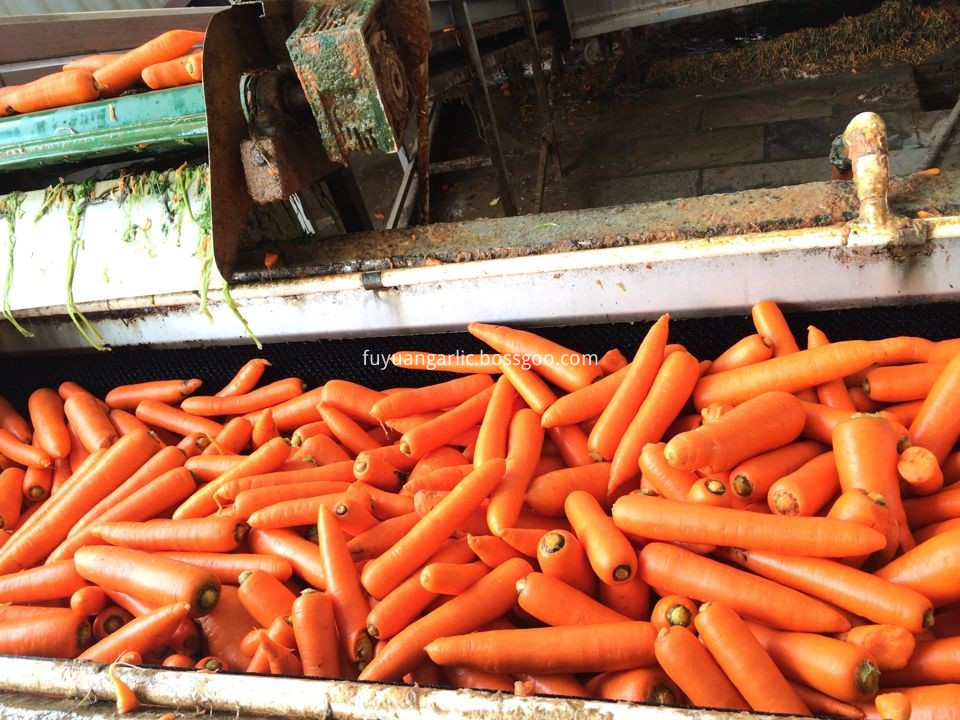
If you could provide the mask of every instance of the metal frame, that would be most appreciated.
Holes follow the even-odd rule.
[[[575,39],[581,39],[628,28],[675,20],[760,3],[768,0],[564,0],[571,36]]]

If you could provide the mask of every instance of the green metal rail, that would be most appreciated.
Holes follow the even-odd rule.
[[[202,84],[155,91],[0,119],[0,171],[77,162],[91,158],[134,156],[148,152],[152,154],[182,149],[186,146],[205,146],[207,141],[206,114]]]

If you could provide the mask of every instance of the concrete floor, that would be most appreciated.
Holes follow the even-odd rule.
[[[887,122],[893,174],[906,174],[919,168],[935,126],[949,114],[944,110],[926,111],[911,66],[903,65],[888,69],[817,78],[725,86],[718,90],[651,90],[620,86],[604,97],[585,100],[580,92],[553,93],[553,111],[565,172],[564,177],[547,176],[543,210],[576,209],[661,200],[825,180],[831,176],[827,160],[830,144],[856,113],[869,110],[881,114]],[[536,173],[538,124],[530,83],[514,79],[507,94],[502,87],[491,86],[510,172],[522,214],[535,212],[534,177]],[[498,185],[491,167],[434,176],[432,186],[432,220],[438,222],[502,216]],[[468,106],[450,102],[434,145],[433,161],[485,152]],[[945,169],[960,169],[960,137],[959,133],[939,164]]]

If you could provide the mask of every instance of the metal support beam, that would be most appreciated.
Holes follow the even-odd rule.
[[[483,63],[473,30],[467,5],[465,0],[453,0],[452,7],[459,32],[473,72],[474,81],[471,85],[471,91],[483,128],[485,140],[491,160],[496,170],[501,196],[501,204],[507,217],[518,215],[518,206],[511,186],[496,119],[485,78]]]

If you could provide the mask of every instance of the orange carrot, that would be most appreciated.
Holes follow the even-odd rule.
[[[297,647],[301,658],[304,676],[312,677],[325,677],[332,678],[340,676],[340,651],[337,643],[336,628],[332,601],[328,595],[308,589],[303,592],[292,604],[291,619]]]
[[[804,408],[794,396],[783,392],[766,392],[740,404],[715,422],[676,436],[668,442],[664,452],[668,463],[680,469],[702,469],[707,473],[728,470],[747,458],[781,447],[795,439],[802,431],[805,420]]]
[[[155,519],[146,522],[128,521],[99,522],[91,527],[91,533],[109,544],[154,552],[166,550],[228,552],[236,549],[245,536],[247,527],[234,518],[225,516],[174,520]]]
[[[370,415],[378,421],[385,421],[391,419],[414,415],[456,406],[491,386],[494,382],[486,375],[469,375],[446,382],[407,390],[385,396],[374,404],[370,410]]]
[[[833,435],[833,448],[841,487],[844,491],[857,488],[877,493],[883,497],[893,517],[899,524],[900,545],[905,550],[911,549],[915,544],[910,533],[899,491],[900,480],[897,471],[898,450],[897,445],[898,436],[889,420],[874,416],[857,416],[836,426]]]
[[[194,432],[202,433],[210,437],[216,437],[223,429],[222,425],[209,419],[191,414],[179,409],[154,400],[147,399],[140,402],[137,406],[135,413],[136,417],[149,425],[164,429],[182,435],[187,435]],[[70,399],[64,406],[69,407]]]
[[[27,467],[23,477],[22,488],[24,499],[31,501],[41,501],[51,494],[54,467],[45,468]]]
[[[52,458],[43,450],[38,447],[19,441],[13,434],[4,429],[0,429],[0,452],[18,464],[39,468],[49,468],[52,464]]]
[[[512,558],[523,556],[499,537],[491,535],[473,535],[467,534],[467,542],[469,547],[484,564],[491,568],[495,567]]]
[[[699,365],[692,355],[681,351],[668,356],[663,362],[646,397],[627,428],[613,458],[608,492],[612,492],[636,474],[641,453],[646,444],[659,442],[666,430],[679,414],[689,398],[700,372]]]
[[[710,603],[701,608],[696,620],[696,624],[701,640],[724,672],[752,709],[758,711],[808,714],[809,710],[790,685],[746,624],[730,607],[720,603]]]
[[[170,30],[126,53],[95,71],[93,76],[103,92],[104,97],[114,97],[135,85],[141,78],[141,74],[144,68],[157,63],[176,58],[188,52],[195,45],[203,41],[204,33],[185,30]]]
[[[512,559],[495,568],[466,591],[401,630],[363,670],[360,674],[360,679],[374,681],[400,678],[425,660],[427,644],[440,638],[472,631],[483,626],[497,618],[513,607],[517,599],[516,582],[533,571],[528,562],[521,559]]]
[[[474,463],[478,465],[489,459],[498,457],[507,458],[508,439],[511,422],[514,415],[514,405],[516,401],[516,393],[508,379],[501,377],[497,382],[481,424],[473,459]]]
[[[254,358],[245,363],[227,385],[216,394],[217,397],[229,397],[248,393],[254,389],[265,371],[272,364],[263,358]]]
[[[960,599],[960,588],[955,581],[960,567],[960,530],[952,530],[933,537],[895,559],[885,566],[876,571],[876,575],[895,584],[903,585],[916,591],[927,598],[938,608]]]
[[[637,564],[636,553],[626,538],[592,495],[581,490],[575,490],[567,496],[564,505],[565,514],[570,521],[574,531],[582,544],[592,568],[601,582],[613,585],[627,581],[636,574]]]
[[[184,399],[180,404],[181,409],[189,414],[203,416],[240,415],[252,413],[272,407],[296,398],[304,393],[305,385],[301,379],[290,377],[262,386],[245,394],[226,397],[210,396],[194,396]]]
[[[55,613],[50,612],[15,620],[0,622],[0,653],[11,655],[38,657],[71,659],[76,657],[87,644],[91,637],[90,624],[86,619],[71,612]]]
[[[668,463],[664,455],[665,443],[651,443],[644,446],[639,461],[639,465],[644,477],[656,490],[663,497],[674,500],[685,501],[690,489],[697,479],[697,475],[693,471],[681,470],[675,468]]]
[[[885,403],[899,403],[922,400],[928,395],[935,382],[946,366],[945,362],[877,367],[867,373],[862,385],[863,389],[872,400]]]
[[[878,624],[880,625],[861,625],[852,628],[846,632],[836,636],[839,639],[862,648],[875,660],[878,668],[883,672],[900,669],[906,666],[913,654],[917,644],[915,637],[909,630],[898,625]]]
[[[843,380],[838,378],[816,386],[817,401],[830,407],[853,412],[855,408]],[[830,344],[824,332],[813,326],[808,326],[807,348],[814,348]]]
[[[626,376],[628,368],[623,368],[585,387],[560,397],[544,411],[541,421],[544,428],[549,428],[578,423],[600,415]]]
[[[16,439],[24,443],[30,443],[32,439],[32,432],[30,426],[20,413],[14,408],[6,398],[0,396],[0,428],[4,429],[13,434]]]
[[[547,438],[568,467],[584,467],[592,464],[587,445],[589,436],[577,425],[571,425],[558,427],[546,428]],[[546,454],[547,443],[545,439],[544,454]]]
[[[959,352],[944,368],[933,385],[910,428],[910,432],[913,444],[925,447],[933,452],[941,463],[945,460],[960,435],[960,357]]]
[[[930,450],[921,446],[913,446],[907,448],[900,453],[897,463],[897,473],[909,487],[912,494],[924,496],[931,495],[937,492],[944,486],[944,476],[936,457]]]
[[[756,363],[770,358],[773,354],[773,344],[771,340],[759,334],[753,334],[745,337],[735,343],[714,360],[708,374],[712,374]]]
[[[515,526],[523,505],[525,495],[532,480],[535,467],[541,452],[544,434],[538,416],[533,410],[525,408],[515,413],[509,423],[504,477],[492,494],[487,509],[487,523],[492,532],[497,533],[504,528]],[[504,377],[498,381],[498,386],[511,387]]]
[[[564,517],[564,501],[570,493],[579,490],[589,493],[599,502],[606,503],[610,463],[602,462],[583,467],[561,469],[533,478],[530,482],[526,492],[526,501],[531,508],[544,515],[554,517]]]
[[[537,545],[537,556],[541,569],[545,574],[555,577],[591,597],[597,590],[597,578],[593,571],[582,545],[574,534],[564,530],[554,530],[544,534]],[[605,584],[604,587],[615,587]]]
[[[117,440],[117,434],[103,407],[98,399],[86,392],[79,392],[67,398],[63,405],[66,418],[87,451],[91,452],[97,449],[108,447]]]
[[[220,595],[221,585],[214,575],[204,570],[166,558],[131,549],[105,546],[88,546],[78,550],[74,557],[75,566],[80,575],[108,590],[127,592],[158,604],[189,602],[191,616],[199,616],[210,612],[216,605]]]
[[[71,562],[61,562],[28,569],[12,574],[0,576],[0,603],[26,604],[68,598],[76,591],[87,584],[75,570]]]
[[[500,374],[500,366],[501,356],[497,354],[463,354],[459,353],[446,355],[412,350],[395,351],[389,359],[392,365],[409,369],[469,374],[475,373],[494,374]]]
[[[629,361],[617,347],[609,350],[598,360],[597,364],[608,376],[617,372],[625,368],[629,365]]]
[[[519,364],[510,362],[510,356],[504,356],[501,365],[503,375],[527,405],[540,415],[544,414],[557,400],[557,396],[540,376]]]
[[[849,628],[849,622],[838,612],[821,602],[782,585],[700,556],[682,548],[662,543],[650,543],[641,550],[639,570],[641,576],[651,587],[660,588],[667,587],[684,596],[723,602],[738,612],[770,626],[788,630],[815,632],[840,632]]]
[[[933,625],[933,609],[928,599],[907,587],[900,587],[868,573],[828,560],[729,549],[723,556],[764,577],[834,604],[843,609],[878,623],[888,623],[902,626],[914,633]]]
[[[119,435],[125,435],[137,429],[144,430],[151,430],[148,426],[129,412],[122,410],[113,409],[108,412],[108,416],[114,428]]]
[[[171,405],[179,404],[182,400],[197,390],[202,383],[198,378],[188,380],[166,380],[152,381],[129,385],[119,386],[110,391],[105,398],[106,404],[111,408],[133,411],[142,400],[148,399]]]
[[[650,329],[641,343],[628,369],[623,381],[617,389],[591,431],[588,444],[592,457],[597,460],[612,460],[619,444],[650,390],[661,366],[669,329],[669,315],[663,314]]]
[[[535,572],[518,581],[517,585],[519,606],[531,616],[550,626],[597,624],[624,622],[630,619],[553,576]]]
[[[286,559],[291,565],[295,573],[301,578],[315,588],[324,589],[326,585],[318,546],[289,530],[262,530],[252,529],[247,538],[251,549],[254,553],[275,555]]]
[[[427,591],[436,595],[459,595],[488,573],[490,568],[480,561],[470,563],[429,563],[423,567],[419,575],[421,586]]]
[[[721,507],[730,507],[732,492],[728,489],[729,477],[727,473],[722,473],[718,475],[704,477],[695,482],[688,494],[687,500],[692,503],[703,504]]]
[[[665,673],[658,668],[638,668],[630,670],[608,672],[592,677],[585,686],[592,695],[608,700],[622,700],[645,703],[653,705],[678,705],[681,698],[679,689],[675,687]]]
[[[912,716],[912,704],[908,696],[901,692],[894,692],[892,693],[885,693],[877,696],[874,702],[877,712],[884,720],[909,720]]]
[[[547,675],[532,675],[521,673],[517,675],[518,679],[514,686],[514,693],[520,696],[526,696],[537,694],[565,697],[581,697],[585,698],[590,695],[587,691],[571,674]]]
[[[281,433],[289,432],[306,423],[317,421],[321,419],[316,405],[322,400],[325,387],[318,387],[303,393],[291,399],[271,407],[275,423]],[[254,423],[263,410],[244,415],[249,422]]]
[[[342,380],[331,380],[324,385],[320,403],[336,408],[354,420],[363,423],[375,424],[379,421],[372,414],[372,409],[376,403],[385,398],[385,394],[368,388],[362,385]]]
[[[63,401],[55,391],[49,388],[40,388],[31,394],[28,401],[28,408],[31,422],[34,428],[35,435],[33,439],[40,448],[53,458],[58,459],[66,457],[70,450],[70,437],[66,427],[66,421],[63,408]]]
[[[871,656],[860,647],[827,636],[800,632],[780,632],[748,621],[747,626],[779,668],[786,676],[845,702],[858,702],[870,699],[876,694],[879,684],[880,672]]]
[[[119,54],[105,53],[107,54],[94,54],[78,58],[63,65],[62,70],[85,70],[91,73],[96,70],[119,57]]]
[[[18,113],[29,113],[88,102],[97,99],[100,94],[98,85],[91,72],[83,70],[69,70],[50,74],[18,87],[5,95],[3,102],[5,107],[11,108]]]
[[[660,629],[654,648],[657,661],[670,678],[683,692],[694,705],[705,707],[745,710],[750,709],[743,697],[707,650],[686,627],[675,626]]]
[[[789,474],[784,475],[770,486],[768,493],[768,504],[772,513],[791,516],[813,516],[823,508],[840,490],[839,478],[833,452],[828,452],[817,455]]]
[[[107,599],[103,589],[97,586],[86,585],[77,589],[70,597],[70,608],[79,615],[84,616],[92,616],[97,614],[105,608]]]
[[[652,665],[655,661],[654,651],[655,631],[650,623],[632,621],[597,625],[584,625],[475,632],[468,635],[444,635],[426,645],[426,653],[438,665],[459,664],[495,672],[547,674],[614,671]]]
[[[662,596],[654,606],[650,617],[650,621],[658,631],[662,629],[677,626],[694,630],[694,620],[699,611],[698,607],[694,601],[687,597],[675,594]]]
[[[680,503],[662,498],[631,494],[620,498],[613,504],[613,523],[624,532],[637,537],[670,542],[695,542],[759,550],[768,550],[823,557],[842,557],[876,551],[885,545],[885,538],[875,530],[825,518],[785,517],[767,515],[741,510]]]
[[[142,70],[141,75],[145,84],[152,89],[159,89],[183,86],[202,81],[202,65],[203,51],[199,50],[181,57],[148,66]]]
[[[398,446],[401,453],[410,457],[418,458],[446,444],[458,435],[482,421],[485,411],[493,392],[493,387],[491,386],[434,419],[423,423],[404,433]]]
[[[509,353],[522,356],[530,361],[536,369],[546,380],[568,392],[587,386],[599,377],[602,371],[582,355],[533,333],[506,327],[475,322],[468,325],[469,332],[501,353]]]
[[[0,475],[0,529],[10,530],[16,526],[20,516],[24,498],[22,491],[25,475],[24,470],[14,467],[4,469]]]

